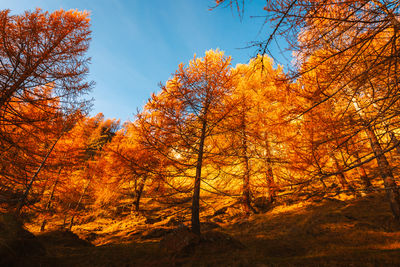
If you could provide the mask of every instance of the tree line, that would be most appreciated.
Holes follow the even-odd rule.
[[[114,207],[123,199],[129,199],[131,212],[140,212],[142,196],[176,204],[191,202],[191,225],[193,233],[200,234],[200,212],[202,195],[226,196],[239,200],[244,214],[262,212],[256,203],[261,200],[267,205],[291,200],[298,201],[347,194],[355,198],[376,190],[385,190],[396,220],[400,219],[400,196],[398,191],[399,121],[397,62],[398,56],[398,1],[266,1],[265,12],[275,27],[267,40],[258,44],[258,55],[245,64],[231,65],[231,57],[218,50],[208,50],[203,57],[196,56],[186,64],[180,64],[173,75],[131,120],[121,125],[119,121],[106,119],[100,114],[91,118],[87,113],[90,103],[83,97],[94,85],[86,80],[89,60],[86,55],[90,39],[88,13],[62,10],[50,13],[37,10],[19,15],[11,15],[7,10],[1,12],[0,49],[1,72],[0,133],[0,209],[5,212],[40,214],[43,218],[42,229],[46,227],[46,218],[57,214],[64,217],[65,227],[72,227],[75,218],[83,210]],[[295,54],[295,65],[286,72],[267,55],[271,41],[279,36],[285,36]],[[242,13],[245,1],[216,1],[216,5],[236,6]]]

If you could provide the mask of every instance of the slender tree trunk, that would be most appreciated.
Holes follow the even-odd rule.
[[[43,219],[40,230],[40,232],[44,232],[45,230],[45,228],[47,224],[47,219],[45,219],[47,218]]]
[[[134,203],[135,211],[138,212],[139,212],[140,208],[140,201],[143,191],[145,185],[146,179],[144,176],[139,182],[138,187],[135,191],[135,198]]]
[[[91,182],[91,178],[89,178],[89,180],[84,189],[82,193],[76,206],[70,221],[69,228],[69,230],[71,230],[74,223],[74,219],[77,212],[79,208],[85,194],[87,190],[88,189]]]
[[[266,175],[267,189],[269,202],[272,203],[275,201],[276,197],[276,192],[278,188],[276,183],[275,182],[273,170],[272,166],[272,162],[270,148],[268,139],[265,137],[266,160]]]
[[[242,147],[241,145],[243,163],[244,163],[243,183],[242,188],[242,200],[243,208],[246,214],[250,214],[251,212],[256,213],[255,209],[252,207],[251,202],[250,178],[250,170],[248,152],[248,144],[246,126],[247,126],[246,117],[246,111],[245,100],[242,96],[242,103],[243,107],[240,115],[241,121],[241,126],[240,130]]]
[[[331,155],[335,163],[336,171],[337,169],[338,174],[337,176],[342,187],[346,192],[350,192],[354,195],[357,195],[355,189],[350,185],[345,176],[342,170],[344,169],[340,166],[340,165],[337,159],[333,153]]]
[[[16,208],[15,213],[15,214],[19,215],[21,211],[22,208],[25,204],[26,199],[31,189],[33,184],[41,170],[44,166],[48,158],[52,152],[57,143],[60,139],[62,136],[64,132],[64,130],[63,130],[51,147],[42,161],[40,165],[32,177],[23,195],[19,201]]]
[[[336,176],[339,178],[339,181],[342,186],[342,187],[346,193],[349,192],[354,195],[357,195],[355,189],[351,186],[347,180],[345,175],[343,174],[345,173],[340,173]],[[341,172],[340,168],[339,170],[338,168],[338,172]]]
[[[356,168],[357,172],[364,187],[363,189],[367,191],[371,191],[372,189],[372,185],[367,173],[366,170],[362,164],[360,156],[358,151],[359,149],[359,147],[354,140],[349,140],[352,149],[349,149],[349,147],[347,143],[346,144],[347,153],[354,156],[356,160],[356,163],[360,166]]]
[[[249,158],[247,154],[247,138],[244,130],[243,129],[242,134],[242,148],[244,167],[243,183],[242,194],[243,207],[246,214],[250,214],[251,212],[256,213],[256,210],[252,207],[251,202],[250,180],[250,175]]]
[[[39,194],[41,197],[42,198],[44,197],[49,181],[49,179],[46,179],[46,180],[42,186],[41,190]]]
[[[205,118],[204,118],[202,123],[202,127],[200,140],[198,152],[198,158],[196,168],[196,173],[194,185],[194,189],[192,201],[192,215],[191,220],[192,232],[197,235],[200,235],[201,231],[200,230],[199,207],[200,195],[201,175],[203,158],[204,148],[204,144],[206,135],[206,131],[207,123]]]
[[[53,185],[51,191],[50,195],[45,207],[45,211],[44,212],[50,211],[52,200],[54,196],[55,189],[58,183],[60,175],[61,175],[62,167],[60,167],[56,180]],[[43,232],[45,229],[45,225],[46,227],[47,222],[46,218],[45,218],[42,223],[40,231]]]
[[[361,160],[358,152],[356,150],[355,152],[356,162],[361,166],[357,168],[357,172],[359,173],[361,181],[363,182],[366,191],[371,191],[372,187],[372,185],[367,173],[365,169],[361,164]]]
[[[396,220],[400,221],[400,195],[393,175],[392,170],[382,149],[378,139],[374,131],[370,125],[368,125],[365,130],[369,139],[372,149],[376,157],[381,176],[383,180],[389,202],[390,202],[391,209]]]
[[[245,168],[243,178],[243,182],[242,197],[244,209],[247,214],[248,214],[255,211],[251,204],[250,182],[250,174],[248,158],[246,155],[244,161]]]
[[[68,203],[67,211],[65,213],[63,221],[63,227],[65,230],[67,222],[67,218],[68,212],[71,207],[71,203],[72,202]]]

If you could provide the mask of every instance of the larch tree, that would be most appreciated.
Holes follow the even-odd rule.
[[[76,116],[77,110],[85,110],[88,106],[86,101],[78,98],[92,88],[92,82],[86,81],[89,59],[85,54],[89,46],[90,37],[89,22],[89,14],[85,12],[59,10],[52,13],[37,10],[20,15],[11,15],[9,10],[0,11],[0,148],[4,162],[8,161],[7,155],[20,155],[19,160],[20,164],[13,167],[19,166],[32,174],[29,182],[15,187],[11,184],[1,188],[1,195],[7,191],[20,192],[22,185],[24,193],[18,196],[19,201],[17,212],[21,209],[33,184],[45,165],[61,135],[69,128]],[[24,136],[35,139],[36,147],[26,147]],[[21,132],[19,136],[15,130]],[[37,169],[34,174],[32,169]]]
[[[315,51],[303,65],[305,69],[314,68],[302,74],[303,87],[308,89],[314,101],[305,109],[309,113],[326,105],[330,105],[332,112],[331,118],[336,117],[334,125],[326,136],[329,140],[324,142],[335,141],[330,153],[337,170],[336,174],[345,188],[344,172],[357,167],[362,167],[363,162],[358,160],[351,162],[346,162],[347,169],[338,168],[340,165],[334,155],[334,150],[340,151],[353,143],[358,142],[361,135],[364,144],[369,143],[371,151],[376,159],[379,171],[384,183],[394,216],[399,219],[399,206],[400,200],[393,172],[385,154],[397,146],[393,145],[386,153],[382,147],[382,142],[389,139],[386,137],[396,125],[387,123],[398,115],[394,110],[397,105],[395,98],[387,102],[386,90],[388,86],[383,86],[376,79],[373,83],[368,77],[368,81],[358,79],[358,75],[365,71],[365,61],[353,62],[351,68],[336,81],[332,81],[331,77],[338,74],[338,72],[352,54],[350,49],[342,54],[342,58],[327,58],[321,63],[321,58],[330,53],[333,47]],[[360,59],[370,55],[360,55]],[[371,43],[372,54],[374,51]],[[365,159],[365,163],[371,160]],[[335,137],[331,137],[336,132]]]
[[[49,85],[53,87],[56,94],[70,100],[75,96],[85,92],[91,87],[91,83],[85,81],[88,70],[87,66],[89,61],[85,54],[88,49],[90,39],[89,20],[89,13],[72,10],[68,11],[61,10],[50,13],[37,9],[32,12],[26,12],[22,15],[11,15],[9,10],[0,11],[0,63],[2,67],[0,74],[0,84],[1,88],[0,101],[1,118],[6,111],[7,105],[13,97],[22,96],[25,91],[32,92],[34,88]]]
[[[226,117],[232,108],[224,101],[225,96],[232,92],[232,80],[231,61],[230,57],[225,56],[223,52],[210,50],[206,52],[203,58],[194,57],[186,66],[181,64],[173,77],[162,88],[161,92],[153,96],[146,105],[143,112],[138,115],[138,122],[143,132],[147,132],[145,139],[146,146],[150,147],[171,161],[177,171],[188,177],[193,177],[191,218],[192,232],[199,235],[200,231],[199,205],[202,176],[202,172],[205,162],[213,156],[211,143],[212,136],[217,134],[217,127]]]
[[[251,204],[252,193],[251,188],[261,191],[260,189],[266,188],[267,194],[265,196],[269,203],[273,202],[276,196],[278,187],[276,178],[274,174],[274,164],[279,162],[285,153],[282,148],[274,145],[284,138],[282,134],[282,128],[279,122],[284,120],[284,116],[282,110],[286,92],[285,83],[285,78],[280,67],[274,69],[272,59],[266,56],[260,56],[252,60],[247,64],[240,64],[235,67],[235,89],[230,97],[231,104],[235,107],[229,118],[225,121],[227,132],[224,137],[229,136],[231,155],[230,160],[232,164],[241,166],[241,168],[234,168],[234,170],[241,172],[242,182],[242,200],[244,208],[247,213],[256,211]]]
[[[69,229],[73,226],[75,217],[84,202],[85,197],[89,196],[90,199],[94,200],[94,195],[91,191],[95,190],[91,186],[91,185],[95,179],[102,175],[102,171],[99,175],[99,170],[96,165],[102,153],[103,147],[110,142],[111,142],[119,126],[119,121],[115,119],[105,119],[103,114],[100,113],[93,117],[85,118],[72,130],[77,130],[81,137],[82,142],[80,144],[82,148],[80,155],[80,163],[81,168],[76,168],[71,175],[70,182],[75,186],[66,189],[72,193],[69,205],[72,209],[72,215],[70,220]]]
[[[258,43],[260,53],[267,53],[272,40],[282,35],[288,42],[290,49],[296,53],[297,66],[292,73],[294,77],[299,77],[322,66],[329,66],[329,73],[324,82],[319,85],[315,93],[321,96],[320,100],[309,106],[307,111],[335,98],[351,109],[356,128],[362,128],[374,154],[395,217],[399,220],[400,216],[400,197],[395,179],[390,165],[385,154],[398,146],[396,133],[398,112],[396,110],[399,100],[399,52],[400,6],[398,1],[365,0],[361,1],[343,1],[278,0],[266,2],[265,12],[273,24],[273,32],[265,41]],[[388,149],[384,149],[381,142],[387,139],[384,135],[392,135],[393,145]],[[217,4],[225,3],[234,4],[239,0],[216,1]],[[313,64],[307,64],[313,56]]]
[[[1,161],[0,174],[2,178],[0,185],[1,198],[3,203],[8,204],[15,205],[23,199],[30,190],[30,182],[43,161],[46,154],[61,134],[63,127],[67,124],[64,116],[59,110],[59,102],[45,99],[51,94],[51,89],[36,89],[34,94],[25,93],[25,98],[31,98],[32,102],[20,103],[17,101],[11,105],[13,113],[8,113],[5,119],[10,122],[2,125],[2,131],[8,134],[3,136],[0,157]],[[37,99],[41,97],[40,101]]]
[[[149,188],[163,182],[159,180],[162,170],[163,163],[159,157],[155,153],[143,146],[140,135],[142,134],[135,125],[135,122],[126,122],[122,129],[118,131],[110,143],[105,146],[102,155],[97,163],[100,177],[96,182],[100,185],[96,191],[96,201],[101,207],[110,204],[115,205],[115,199],[124,195],[132,197],[131,211],[140,212],[140,201],[146,186]]]

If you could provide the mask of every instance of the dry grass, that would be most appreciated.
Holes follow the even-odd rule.
[[[277,206],[267,213],[254,215],[247,217],[240,212],[240,206],[231,199],[218,197],[203,199],[209,204],[203,204],[202,217],[205,221],[203,229],[211,227],[231,235],[242,242],[246,248],[238,251],[222,250],[214,251],[195,251],[190,255],[179,257],[172,257],[159,249],[158,244],[161,236],[180,223],[189,224],[189,204],[177,207],[169,205],[160,205],[148,199],[144,200],[145,211],[141,215],[125,214],[121,217],[107,218],[99,216],[94,220],[75,226],[72,230],[84,239],[90,237],[97,247],[79,248],[61,248],[54,245],[47,250],[57,252],[38,261],[43,265],[56,263],[63,266],[268,266],[379,266],[386,265],[393,266],[400,265],[400,227],[393,219],[385,197],[381,194],[373,194],[359,199],[348,199],[344,200],[326,199],[319,202],[306,202],[290,205]],[[214,212],[225,206],[230,206],[224,214],[213,216]]]

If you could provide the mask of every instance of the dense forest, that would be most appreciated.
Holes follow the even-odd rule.
[[[91,117],[89,113],[91,105],[86,96],[96,86],[87,79],[90,63],[87,52],[91,38],[89,12],[59,10],[51,13],[39,9],[12,16],[9,10],[0,11],[0,210],[0,255],[30,255],[27,251],[8,246],[10,221],[16,220],[45,241],[55,237],[46,234],[56,231],[75,235],[76,240],[100,245],[115,244],[113,233],[101,234],[107,224],[119,229],[130,228],[119,235],[119,241],[158,239],[167,252],[166,261],[137,261],[135,266],[185,264],[184,257],[207,254],[207,249],[226,246],[231,251],[251,248],[242,237],[264,224],[264,234],[274,236],[290,228],[295,239],[294,243],[275,240],[275,246],[258,245],[276,252],[268,260],[278,266],[340,264],[340,257],[332,264],[328,256],[315,262],[298,260],[299,255],[316,255],[304,251],[306,237],[299,235],[300,228],[317,236],[328,231],[308,228],[309,221],[295,231],[293,227],[299,219],[291,213],[284,216],[278,210],[304,207],[308,205],[321,205],[311,218],[324,214],[326,220],[346,207],[346,224],[359,212],[379,224],[382,234],[375,231],[374,240],[385,237],[381,242],[399,251],[400,221],[399,165],[400,151],[400,91],[399,87],[400,47],[400,1],[310,1],[278,0],[265,2],[266,21],[272,25],[272,34],[251,46],[258,54],[248,62],[233,66],[231,57],[220,50],[210,50],[179,65],[169,80],[164,82],[132,120],[122,123],[118,120],[106,118],[101,114]],[[288,69],[276,64],[268,49],[277,39],[285,41],[293,56],[293,63]],[[365,255],[360,253],[353,261],[347,261],[342,265],[371,266],[400,263],[393,254],[360,262]],[[215,0],[215,8],[231,7],[241,17],[246,7],[246,0]],[[223,262],[204,262],[199,265],[254,265],[251,260],[230,262],[222,256]],[[54,265],[59,252],[49,258],[36,256],[41,265]],[[121,265],[116,262],[86,262],[80,259],[80,265]],[[134,247],[136,260],[147,253],[143,247]],[[353,227],[361,228],[359,235],[371,233],[371,229],[362,228],[362,222]],[[338,241],[333,237],[348,234],[336,231],[327,240]],[[296,260],[291,262],[280,261],[294,255]],[[241,229],[239,235],[228,229]],[[208,243],[199,251],[194,248]],[[213,240],[220,242],[213,247]],[[198,259],[188,263],[195,265]]]

